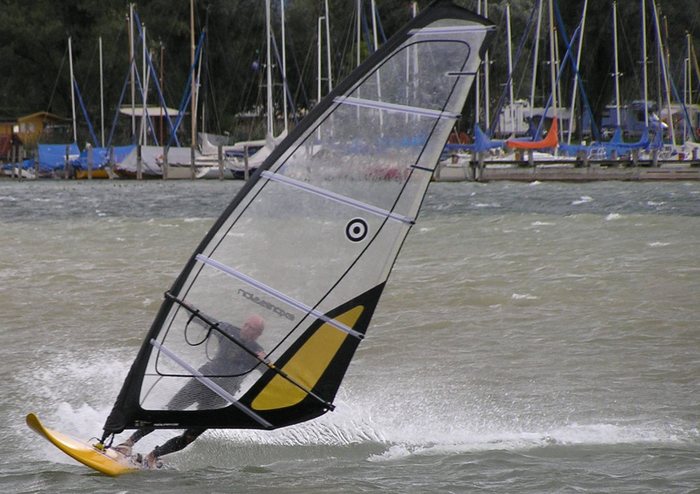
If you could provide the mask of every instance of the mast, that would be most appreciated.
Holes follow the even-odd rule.
[[[283,107],[284,129],[285,135],[288,131],[288,113],[287,90],[286,63],[286,51],[285,18],[285,0],[280,0],[281,10],[281,26],[282,48],[282,70],[283,92]]]
[[[619,78],[618,46],[617,25],[617,2],[613,1],[613,30],[614,52],[614,67],[615,95],[616,101],[615,105],[616,111],[616,118],[617,128],[621,127],[620,101]]]
[[[508,73],[509,106],[509,110],[508,112],[510,123],[510,127],[512,130],[513,135],[516,130],[513,105],[514,96],[513,91],[513,71],[512,50],[511,21],[510,0],[506,4],[506,24],[508,47],[507,53]]]
[[[195,60],[195,48],[194,21],[194,0],[190,0],[190,31],[191,53],[191,68],[192,72],[191,83],[190,109],[191,111],[191,146],[190,150],[191,166],[191,178],[195,179],[195,156],[196,134],[196,103],[195,98],[196,86],[194,66]]]
[[[265,0],[266,18],[266,57],[267,61],[266,66],[266,74],[267,86],[266,91],[267,111],[266,120],[267,124],[266,133],[267,137],[273,137],[274,133],[273,122],[272,84],[272,71],[271,67],[272,63],[271,52],[271,44],[270,9],[271,11],[270,0]]]
[[[588,0],[584,1],[581,25],[581,33],[579,41],[575,71],[574,82],[571,103],[571,108],[567,142],[570,145],[573,131],[573,127],[572,123],[574,118],[577,98],[578,82],[578,76],[575,74],[579,73],[580,62],[582,54],[583,41],[584,37]]]
[[[142,31],[143,35],[142,44],[142,106],[141,129],[141,139],[140,143],[143,145],[147,145],[147,126],[146,122],[147,114],[147,101],[148,79],[146,57],[147,57],[146,42],[146,26],[142,22]]]
[[[489,103],[490,95],[489,87],[490,85],[490,58],[489,51],[486,51],[484,58],[484,110],[485,116],[484,125],[486,129],[490,129],[490,101]],[[488,0],[484,0],[484,17],[488,18]]]
[[[648,93],[648,83],[647,50],[646,17],[646,13],[645,0],[641,0],[642,28],[642,56],[643,78],[643,88],[644,110],[644,116],[645,128],[648,128],[649,124],[648,103],[647,105]]]
[[[164,46],[161,40],[160,45],[160,58],[159,75],[159,79],[160,87],[163,88],[164,86]],[[164,117],[164,109],[162,103],[159,107],[159,112],[160,116],[159,121],[159,138],[162,145],[166,147],[166,143],[164,141],[163,123]]]
[[[540,40],[543,9],[543,0],[538,0],[538,14],[535,41],[534,55],[533,59],[531,88],[530,101],[530,118],[532,119],[534,110],[537,78],[539,61],[539,48]]]
[[[362,6],[362,0],[357,0],[356,7],[357,11],[356,26],[357,54],[356,52],[356,67],[361,64],[361,28]]]
[[[374,39],[373,42],[375,52],[378,48],[378,36],[377,31],[376,4],[376,0],[371,0],[371,6],[373,37]]]
[[[101,133],[101,147],[105,147],[105,135],[104,112],[104,99],[103,76],[103,60],[102,39],[101,35],[98,40],[99,52],[99,60],[100,82],[100,99]]]
[[[654,19],[658,44],[658,55],[661,66],[661,72],[663,75],[663,80],[666,97],[668,116],[668,122],[672,144],[675,145],[675,132],[672,117],[671,109],[670,92],[668,72],[666,62],[666,58],[664,54],[664,48],[661,31],[658,10],[655,2],[653,0],[652,3],[654,14]]]
[[[71,108],[72,106],[72,120],[73,142],[77,144],[77,127],[76,120],[75,97],[74,74],[73,68],[72,47],[72,39],[70,36],[68,39],[69,62],[70,82]]]
[[[553,0],[549,0],[549,13],[550,23],[549,30],[550,52],[550,80],[552,95],[552,102],[553,116],[555,119],[558,115],[558,108],[557,93],[556,89],[557,85],[556,78],[555,55],[555,46],[556,42],[554,26]],[[546,118],[545,114],[542,118]]]
[[[482,70],[475,78],[474,82],[475,88],[475,124],[479,122],[480,116],[480,110],[481,88],[480,79]],[[481,0],[477,0],[477,14],[481,16],[481,7],[482,5]],[[480,61],[480,64],[483,64],[483,61]]]
[[[324,19],[323,15],[318,18],[317,31],[318,38],[317,47],[317,64],[318,68],[317,87],[317,103],[321,101],[322,95],[322,30],[322,24]]]
[[[129,27],[129,54],[131,97],[131,133],[132,143],[134,143],[136,138],[135,106],[135,62],[134,31],[134,5],[132,2],[129,6],[129,17],[128,21]]]
[[[328,92],[332,91],[333,88],[331,64],[331,49],[330,26],[330,18],[329,13],[328,0],[325,0],[325,18],[326,40],[327,71],[328,77]]]
[[[686,30],[686,44],[687,58],[684,59],[684,78],[683,101],[684,107],[687,108],[692,103],[691,88],[690,54],[691,46],[690,34]],[[683,139],[684,141],[688,139],[688,123],[686,118],[684,118],[684,130]]]

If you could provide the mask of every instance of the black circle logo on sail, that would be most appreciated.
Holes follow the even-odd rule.
[[[345,232],[348,239],[353,242],[359,242],[365,239],[367,235],[368,231],[368,227],[367,223],[364,219],[360,218],[354,218],[350,220],[346,226]]]

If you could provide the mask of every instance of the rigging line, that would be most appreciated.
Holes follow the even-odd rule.
[[[345,96],[337,96],[334,101],[340,104],[346,104],[366,108],[377,109],[435,118],[448,118],[456,120],[462,116],[458,113],[446,112],[430,109],[398,104],[388,103],[374,100]]]
[[[331,411],[335,409],[335,405],[325,400],[302,384],[298,382],[286,372],[267,359],[262,358],[226,332],[220,329],[217,322],[210,321],[208,316],[189,304],[178,298],[169,292],[165,292],[165,296],[186,310],[192,313],[196,313],[196,316],[210,326],[210,328],[215,329],[223,336],[257,359],[261,363],[284,379],[301,390],[305,393],[318,401],[326,408]]]
[[[257,414],[253,410],[238,402],[230,393],[187,363],[176,354],[154,339],[150,339],[150,344],[186,370],[197,380],[222,398],[226,400],[265,428],[272,429],[273,425]]]
[[[197,260],[250,285],[301,311],[311,315],[360,340],[364,338],[363,334],[358,332],[344,324],[323,314],[323,313],[272,288],[228,266],[203,255],[199,253],[196,257]]]
[[[382,217],[387,218],[407,224],[411,225],[415,223],[414,219],[350,198],[313,185],[290,178],[280,174],[270,172],[266,170],[260,174],[264,178],[281,183],[321,196],[339,203],[355,207],[356,208],[376,215]]]

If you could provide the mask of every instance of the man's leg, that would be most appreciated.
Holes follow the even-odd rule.
[[[133,434],[123,442],[113,448],[117,451],[127,456],[131,455],[133,445],[145,436],[149,434],[155,430],[155,427],[145,427],[135,430]]]
[[[173,438],[169,440],[162,446],[156,446],[153,451],[146,456],[144,460],[146,465],[150,468],[154,467],[158,458],[164,455],[179,451],[183,449],[191,443],[207,430],[204,428],[191,428],[184,431],[182,435]]]

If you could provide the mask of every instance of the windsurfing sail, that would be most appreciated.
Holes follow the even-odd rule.
[[[403,28],[322,100],[274,151],[239,192],[196,249],[166,296],[131,368],[104,427],[103,441],[111,434],[138,427],[173,428],[199,427],[272,429],[312,419],[334,409],[333,400],[354,353],[365,334],[396,257],[416,217],[444,145],[464,105],[493,25],[487,20],[448,1],[438,0]],[[236,346],[247,364],[223,368],[213,364],[224,345]],[[254,313],[264,319],[264,330],[255,343],[243,339],[244,320]],[[378,178],[375,170],[393,167],[401,173]],[[187,391],[193,392],[186,400],[179,400]]]
[[[552,121],[550,128],[545,138],[538,141],[511,139],[506,141],[507,147],[514,149],[553,149],[557,147],[558,143],[558,120],[555,116]]]

